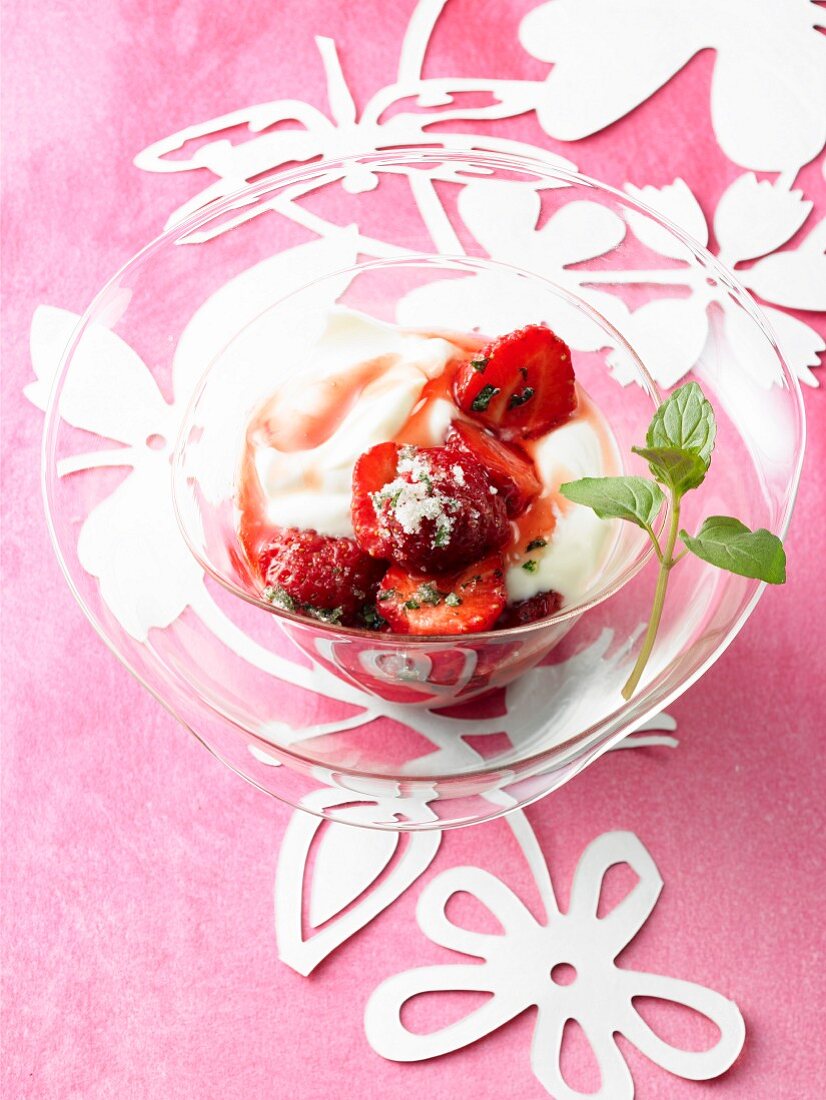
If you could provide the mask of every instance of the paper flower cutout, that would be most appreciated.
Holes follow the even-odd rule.
[[[789,191],[780,182],[758,181],[752,172],[735,180],[720,198],[713,220],[719,260],[735,272],[748,289],[769,303],[806,310],[826,310],[826,221],[821,221],[796,248],[776,253],[807,221],[813,205],[800,191]],[[650,273],[650,281],[689,286],[689,297],[657,299],[632,313],[623,331],[660,384],[667,388],[677,383],[694,365],[704,349],[709,329],[709,307],[716,304],[722,311],[724,329],[732,352],[743,349],[738,361],[744,373],[766,388],[778,379],[778,361],[739,308],[732,307],[726,286],[710,286],[702,274],[671,269]],[[819,365],[819,355],[826,347],[822,337],[805,323],[763,303],[762,308],[777,337],[781,351],[798,378],[809,385],[818,385],[810,369]],[[626,186],[625,191],[681,226],[702,244],[708,243],[708,227],[696,199],[683,180],[662,188]],[[674,259],[687,259],[654,221],[630,211],[628,219],[635,236],[655,252]],[[741,265],[762,256],[746,268]]]
[[[600,313],[621,328],[628,311],[619,297],[583,286],[581,270],[571,270],[572,266],[613,251],[625,238],[626,226],[618,214],[598,203],[574,200],[559,208],[541,228],[537,228],[542,202],[535,188],[518,182],[474,182],[461,189],[457,207],[464,223],[491,258],[545,278],[585,298]],[[523,323],[535,298],[535,311],[578,350],[596,350],[608,344],[607,332],[574,307],[526,284],[515,299],[513,280],[493,273],[483,272],[469,277],[436,281],[410,292],[399,304],[397,316],[400,323],[415,326],[420,324],[470,329],[476,326],[491,334],[507,332]]]
[[[601,1077],[599,1092],[586,1094],[601,1100],[631,1100],[634,1092],[632,1076],[613,1035],[618,1031],[652,1061],[676,1075],[701,1081],[722,1074],[737,1058],[746,1032],[738,1007],[718,993],[694,983],[619,967],[614,960],[647,920],[662,889],[662,881],[650,855],[633,833],[615,832],[602,835],[589,845],[576,868],[568,913],[559,912],[548,878],[542,891],[547,921],[541,925],[510,889],[490,873],[478,867],[456,867],[442,873],[424,888],[416,912],[422,932],[437,945],[484,962],[428,966],[397,974],[381,984],[370,997],[365,1012],[365,1030],[370,1046],[386,1059],[411,1062],[439,1056],[483,1038],[534,1004],[538,1009],[531,1053],[532,1069],[554,1100],[578,1100],[585,1095],[564,1081],[559,1063],[566,1021],[577,1020],[592,1049]],[[707,1017],[719,1028],[720,1038],[709,1051],[684,1051],[660,1039],[633,1006],[637,997],[652,997],[683,1005]],[[402,1006],[416,995],[445,990],[479,991],[491,994],[484,1004],[463,1018],[426,1035],[409,1031],[401,1021]],[[450,899],[460,891],[472,895],[494,916],[504,931],[500,934],[472,932],[453,923],[445,912]],[[606,916],[597,916],[603,878],[611,866],[626,862],[640,880]],[[575,978],[570,984],[558,985],[551,974],[562,963],[574,968]]]
[[[88,328],[74,355],[61,398],[60,414],[69,424],[125,446],[79,455],[63,461],[58,470],[63,477],[103,466],[131,468],[127,477],[85,516],[78,538],[78,557],[84,569],[99,580],[102,598],[129,635],[144,642],[151,628],[168,626],[189,606],[206,604],[202,570],[183,541],[174,514],[169,486],[169,459],[181,416],[192,395],[195,383],[218,348],[288,287],[312,280],[318,273],[350,265],[356,257],[355,234],[340,230],[337,235],[286,251],[255,266],[226,284],[199,309],[181,336],[173,365],[174,402],[167,404],[148,368],[133,349],[111,330],[99,324]],[[57,307],[40,306],[35,313],[30,334],[32,360],[37,380],[24,391],[33,402],[43,409],[63,352],[80,317]]]
[[[820,32],[826,25],[823,8],[809,0],[664,0],[550,0],[527,15],[520,26],[521,45],[533,56],[554,64],[536,111],[541,124],[549,135],[563,141],[577,140],[597,132],[632,111],[667,82],[700,50],[711,47],[717,53],[711,90],[711,118],[717,140],[729,159],[744,167],[767,171],[794,172],[817,155],[826,140],[826,41]]]

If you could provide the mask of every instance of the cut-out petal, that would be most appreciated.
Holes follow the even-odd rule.
[[[153,377],[137,353],[116,334],[98,323],[87,326],[75,349],[60,401],[60,416],[74,426],[118,442],[142,445],[151,434],[168,437],[172,430],[171,410],[164,400]],[[43,408],[63,354],[80,318],[72,312],[49,306],[39,306],[33,317],[30,338],[31,357],[39,385],[27,393],[31,400]]]
[[[677,178],[672,184],[659,188],[651,186],[637,187],[631,184],[625,184],[625,191],[677,225],[701,244],[706,245],[708,241],[708,228],[705,217],[693,193],[681,178]],[[687,261],[691,258],[689,249],[651,218],[637,211],[627,210],[626,216],[636,237],[644,244],[661,255]]]
[[[775,334],[781,351],[788,364],[801,382],[815,388],[820,382],[810,369],[821,366],[820,354],[826,349],[826,343],[821,335],[804,322],[782,311],[764,306],[763,311]]]
[[[663,883],[653,859],[641,842],[633,833],[617,831],[601,835],[587,847],[575,871],[568,916],[576,925],[591,928],[595,941],[606,954],[606,958],[613,958],[635,936],[652,912],[661,891]],[[609,868],[620,863],[627,864],[640,879],[620,902],[602,918],[597,919],[600,893],[605,875]]]
[[[812,201],[804,201],[802,191],[789,191],[767,180],[759,181],[753,173],[746,173],[734,181],[721,196],[714,215],[714,227],[720,257],[729,267],[743,260],[761,256],[778,248],[789,240],[806,220],[813,206]]]
[[[631,313],[623,333],[657,383],[664,388],[670,388],[690,371],[702,353],[708,334],[708,321],[705,306],[694,297],[686,298],[665,298],[652,301]]]
[[[84,570],[99,580],[101,597],[126,631],[138,641],[146,641],[150,629],[167,627],[204,592],[202,570],[184,542],[174,515],[169,487],[169,464],[163,452],[149,452],[119,486],[90,511],[81,527],[77,547],[78,558]]]
[[[599,1091],[584,1093],[574,1088],[564,1079],[561,1069],[561,1055],[566,1016],[562,1010],[555,1011],[544,1005],[539,1010],[531,1050],[532,1069],[540,1082],[555,1100],[632,1100],[634,1093],[633,1080],[624,1059],[613,1038],[611,1027],[599,1028],[588,1022],[577,1020],[590,1046],[600,1073]]]
[[[745,1038],[745,1024],[736,1004],[715,991],[688,981],[651,974],[618,970],[625,993],[629,997],[652,997],[674,1002],[694,1010],[709,1019],[720,1030],[720,1038],[714,1046],[704,1051],[686,1051],[673,1046],[659,1037],[631,1004],[624,1014],[619,1029],[646,1057],[670,1072],[690,1080],[706,1080],[718,1076],[729,1069],[739,1054]]]
[[[463,990],[497,993],[490,980],[491,976],[486,965],[456,965],[417,968],[395,975],[378,986],[369,999],[365,1011],[365,1034],[372,1048],[381,1056],[394,1061],[417,1061],[438,1056],[464,1047],[488,1035],[519,1014],[527,1005],[511,997],[496,994],[465,1017],[429,1034],[419,1034],[409,1031],[402,1022],[401,1014],[404,1004],[421,993]]]
[[[742,280],[748,288],[771,303],[792,308],[820,311],[826,310],[826,217],[819,222],[799,248],[774,253],[759,260],[749,269],[740,273]]]
[[[503,935],[476,932],[457,926],[447,916],[446,907],[451,897],[460,892],[467,892],[488,909],[508,935],[515,936],[529,934],[535,923],[529,912],[513,892],[491,873],[477,867],[461,866],[445,871],[430,883],[422,893],[417,909],[417,917],[423,932],[435,943],[460,953],[486,959],[502,949]]]
[[[540,250],[547,258],[545,262],[559,267],[563,267],[601,256],[615,249],[624,240],[626,228],[622,218],[614,211],[600,203],[578,200],[569,202],[556,211],[538,234]]]

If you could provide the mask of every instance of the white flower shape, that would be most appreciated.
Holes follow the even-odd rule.
[[[808,0],[627,0],[549,0],[527,15],[519,28],[522,45],[533,56],[554,64],[536,112],[542,127],[554,138],[571,142],[593,134],[632,111],[667,82],[699,51],[711,47],[717,53],[711,89],[711,117],[717,140],[729,159],[744,167],[768,171],[795,171],[816,156],[826,141],[826,41],[818,28],[826,27],[824,8]]]
[[[631,1100],[634,1091],[631,1074],[614,1037],[618,1031],[652,1061],[678,1076],[701,1081],[721,1074],[733,1064],[743,1044],[745,1028],[738,1006],[718,993],[691,982],[618,967],[614,960],[647,920],[662,889],[662,881],[650,855],[633,833],[615,832],[602,835],[589,845],[576,868],[568,913],[559,912],[549,880],[543,885],[546,921],[540,924],[508,887],[490,873],[478,867],[456,867],[443,872],[423,890],[416,913],[421,929],[435,944],[484,962],[428,966],[397,974],[381,984],[370,997],[365,1012],[365,1030],[371,1046],[383,1057],[398,1061],[415,1061],[445,1054],[479,1040],[534,1005],[538,1009],[531,1053],[532,1067],[541,1084],[557,1100],[580,1100],[584,1095],[564,1080],[559,1062],[566,1021],[577,1021],[592,1049],[601,1077],[599,1092],[586,1094],[596,1100]],[[717,1044],[705,1051],[683,1051],[660,1038],[637,1012],[633,999],[648,996],[685,1006],[709,1018],[721,1032]],[[485,992],[492,995],[469,1015],[426,1035],[409,1031],[400,1020],[404,1003],[420,994],[445,990]],[[500,934],[474,932],[454,924],[445,912],[451,897],[465,891],[487,908],[503,928]],[[606,916],[597,917],[603,879],[609,867],[626,862],[640,880]],[[574,978],[561,985],[563,963]]]
[[[819,355],[826,347],[822,338],[808,324],[764,302],[806,310],[826,310],[826,221],[822,221],[793,249],[775,251],[794,236],[808,218],[813,204],[799,191],[789,191],[779,183],[758,182],[753,172],[738,177],[721,196],[713,220],[718,256],[762,302],[762,310],[774,330],[781,351],[798,378],[809,385],[818,385],[810,369],[819,365]],[[649,282],[690,287],[689,296],[659,298],[633,311],[623,331],[662,387],[674,386],[694,365],[704,350],[709,331],[711,306],[720,307],[727,343],[745,375],[766,389],[778,380],[778,362],[767,343],[741,309],[733,306],[725,285],[710,285],[702,272],[685,267],[649,272]],[[708,227],[698,202],[683,180],[662,188],[626,186],[626,191],[682,227],[703,245],[708,243]],[[649,217],[629,211],[628,221],[637,238],[652,250],[671,259],[687,260],[686,250]],[[622,368],[618,360],[614,367],[622,378]]]
[[[619,297],[582,286],[580,271],[570,269],[575,265],[613,251],[625,237],[626,227],[619,215],[599,203],[575,200],[559,208],[541,228],[537,228],[541,210],[541,195],[531,186],[519,182],[479,181],[463,187],[458,199],[458,211],[465,225],[492,259],[544,278],[585,299],[599,313],[622,329],[628,311]],[[401,324],[470,329],[476,326],[491,335],[505,333],[525,323],[526,315],[544,319],[572,346],[584,352],[610,346],[610,333],[576,307],[529,282],[519,285],[510,275],[484,270],[476,275],[430,283],[409,293],[399,304],[396,316]]]

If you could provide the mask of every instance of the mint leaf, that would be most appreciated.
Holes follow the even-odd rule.
[[[699,454],[691,451],[667,447],[651,447],[643,448],[633,447],[632,451],[642,457],[648,462],[651,472],[656,479],[679,495],[691,489],[697,488],[704,480],[708,465]]]
[[[646,443],[649,448],[665,448],[693,452],[703,460],[706,468],[709,466],[716,436],[716,422],[713,409],[696,382],[690,382],[676,390],[656,411],[646,434]]]
[[[735,518],[724,516],[713,516],[706,519],[695,537],[691,537],[684,531],[680,531],[680,536],[689,551],[704,561],[717,567],[739,575],[775,584],[785,583],[786,577],[786,557],[780,538],[765,529],[750,531],[748,527]]]
[[[569,501],[590,507],[600,519],[616,518],[630,521],[641,527],[649,529],[660,510],[665,499],[658,485],[650,479],[633,476],[601,478],[585,478],[561,484],[560,491]]]

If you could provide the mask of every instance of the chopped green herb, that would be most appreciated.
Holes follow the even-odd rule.
[[[343,615],[343,608],[339,606],[333,609],[319,608],[314,607],[305,603],[302,607],[302,611],[311,617],[321,622],[331,625],[340,625]]]
[[[471,366],[475,372],[484,373],[485,369],[489,362],[489,358],[480,358],[471,360]]]
[[[447,544],[449,540],[450,530],[450,526],[444,523],[436,527],[436,529],[433,540],[433,545],[435,548],[439,548]]]
[[[369,629],[378,630],[385,625],[386,621],[378,612],[374,605],[368,603],[362,610],[362,616],[365,626]]]
[[[519,407],[525,404],[533,397],[535,392],[532,387],[525,387],[519,394],[515,393],[511,395],[508,404],[508,408],[511,409]]]
[[[441,600],[441,595],[433,583],[428,582],[420,585],[414,597],[421,603],[433,606],[438,605]]]
[[[522,569],[530,573],[534,573],[538,570],[539,566],[537,560],[530,559],[522,563]]]
[[[543,538],[537,538],[532,540],[527,544],[526,551],[528,552],[545,547],[547,544],[547,540]]]
[[[486,385],[480,391],[472,403],[471,410],[475,412],[479,412],[486,411],[493,397],[500,392],[500,389],[491,385]]]
[[[454,592],[450,592],[445,598],[445,602],[448,606],[452,607],[456,607],[462,604],[462,599]]]
[[[379,592],[378,597],[378,601],[385,601],[391,599],[396,595],[396,591],[393,587]]]
[[[525,380],[527,380],[528,376],[528,369],[524,366],[519,368],[520,372],[520,373]]]
[[[416,599],[411,599],[406,601],[403,608],[410,610],[416,610],[420,609],[420,604]]]
[[[280,586],[269,586],[264,589],[264,597],[272,604],[282,610],[293,612],[296,610],[296,601]]]

